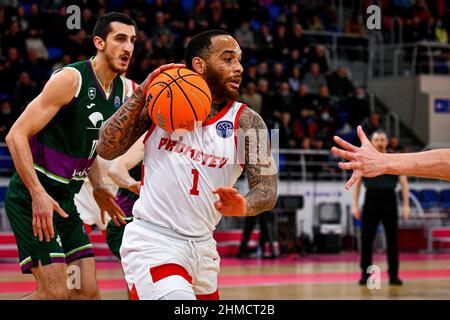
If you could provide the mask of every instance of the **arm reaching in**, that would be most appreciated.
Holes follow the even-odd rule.
[[[267,127],[259,114],[247,107],[242,112],[239,118],[238,141],[238,152],[243,149],[245,156],[244,169],[246,173],[250,190],[245,196],[240,195],[235,188],[224,187],[213,190],[220,198],[215,204],[216,209],[224,215],[229,216],[254,216],[266,211],[272,210],[276,204],[277,194],[277,174],[276,165],[271,153],[269,136]]]
[[[353,174],[345,186],[348,190],[359,177],[373,177],[384,174],[390,174],[412,176],[437,179],[450,180],[450,149],[441,149],[415,153],[394,154],[382,153],[376,150],[367,137],[359,125],[357,131],[358,136],[362,144],[359,148],[351,144],[336,136],[334,137],[334,141],[344,149],[339,149],[334,147],[330,150],[334,153],[350,162],[339,162],[339,168],[347,170],[353,170]]]
[[[126,224],[124,219],[125,215],[120,207],[116,203],[117,198],[105,184],[103,178],[102,161],[105,161],[99,157],[97,157],[88,173],[88,177],[92,185],[93,189],[93,194],[94,198],[100,209],[101,213],[101,219],[103,224],[105,224],[105,211],[109,214],[113,222],[118,226],[121,224],[119,223]]]
[[[112,164],[109,169],[108,174],[111,179],[120,187],[128,189],[133,192],[139,195],[140,189],[140,181],[136,181],[131,175],[130,177],[129,170],[136,166],[137,164],[143,160],[144,154],[144,142],[145,135],[142,135],[130,149],[124,154],[118,158],[114,160]]]
[[[146,79],[141,85],[139,85],[131,96],[102,126],[99,133],[99,141],[97,147],[97,153],[105,159],[112,160],[125,153],[150,126],[151,122],[146,106],[146,93],[152,81],[162,72],[169,69],[185,67],[181,64],[168,64],[155,69]]]

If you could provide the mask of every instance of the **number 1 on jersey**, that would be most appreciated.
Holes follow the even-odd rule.
[[[192,173],[194,177],[193,178],[193,186],[190,190],[190,194],[193,195],[199,195],[198,185],[198,181],[199,173],[197,169],[192,169],[191,172]]]

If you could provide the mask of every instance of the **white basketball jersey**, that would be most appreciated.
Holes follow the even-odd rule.
[[[230,101],[218,114],[193,131],[171,134],[160,128],[153,125],[144,141],[145,147],[145,153],[143,163],[143,175],[140,196],[133,208],[133,216],[159,226],[165,227],[187,236],[201,236],[212,232],[220,220],[221,214],[215,208],[213,203],[220,198],[211,192],[220,186],[232,187],[242,173],[243,167],[238,160],[235,137],[240,113],[246,106],[238,102]]]

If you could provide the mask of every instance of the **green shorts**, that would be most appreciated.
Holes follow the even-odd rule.
[[[112,220],[108,223],[106,230],[106,241],[110,250],[119,260],[121,259],[120,254],[120,249],[124,232],[126,225],[116,226]],[[127,224],[133,220],[132,216],[124,218],[126,219]]]
[[[32,203],[30,194],[17,173],[14,173],[10,180],[6,196],[5,206],[6,212],[16,238],[20,260],[20,266],[23,273],[31,273],[31,268],[38,266],[39,260],[43,266],[53,263],[70,263],[79,259],[94,256],[92,246],[81,219],[74,203],[74,194],[59,194],[54,190],[46,190],[69,216],[68,218],[63,218],[54,211],[53,218],[53,226],[55,233],[54,238],[47,242],[45,240],[41,241],[33,235],[32,220]]]

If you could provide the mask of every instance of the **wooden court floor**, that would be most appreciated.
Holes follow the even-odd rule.
[[[379,265],[382,271],[381,278],[381,289],[371,289],[357,285],[360,273],[358,264],[359,256],[355,253],[345,253],[337,255],[313,255],[301,257],[295,255],[285,256],[276,260],[266,260],[252,259],[240,260],[232,258],[223,258],[221,262],[221,272],[219,278],[219,289],[221,299],[369,299],[450,299],[450,254],[401,254],[400,275],[405,284],[401,287],[390,287],[387,282],[385,255],[381,254],[374,255],[374,264]],[[17,299],[31,291],[36,287],[32,276],[20,274],[17,263],[0,263],[0,299]],[[98,261],[97,266],[98,281],[103,299],[126,299],[127,295],[120,265],[117,261]]]

